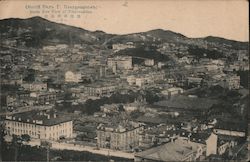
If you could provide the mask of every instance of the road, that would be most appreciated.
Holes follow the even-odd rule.
[[[61,143],[53,141],[50,141],[51,145],[52,143],[51,149],[60,150],[66,150],[83,151],[87,151],[92,153],[97,154],[108,156],[120,157],[130,159],[134,159],[134,153],[128,153],[120,151],[118,151],[107,149],[102,148],[98,149],[95,148],[97,147],[93,147],[87,146],[74,144],[68,143]],[[36,139],[32,139],[27,145],[33,146],[37,146],[40,145],[40,140]]]

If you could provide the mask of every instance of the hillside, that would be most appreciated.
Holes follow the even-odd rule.
[[[45,45],[55,44],[59,43],[74,44],[81,44],[101,46],[105,47],[110,46],[115,43],[123,43],[132,42],[136,45],[141,44],[157,44],[170,43],[178,45],[198,46],[199,48],[207,44],[210,44],[209,48],[220,48],[222,45],[229,49],[237,50],[241,49],[246,50],[248,49],[248,42],[240,42],[217,37],[210,36],[203,38],[189,38],[179,33],[177,33],[167,30],[157,29],[145,32],[120,35],[108,34],[104,32],[100,31],[90,31],[80,28],[58,23],[52,22],[40,17],[33,17],[25,19],[13,18],[0,20],[0,25],[1,39],[6,40],[16,40],[19,42],[25,42],[26,47],[41,47]]]
[[[105,33],[100,31],[92,32],[79,28],[62,24],[55,23],[47,20],[40,17],[34,17],[26,19],[17,19],[15,18],[0,20],[0,33],[8,33],[3,35],[2,34],[2,38],[7,38],[16,37],[26,42],[26,45],[32,47],[37,47],[48,44],[58,43],[75,44],[73,43],[96,44],[100,44],[111,37],[111,35]]]

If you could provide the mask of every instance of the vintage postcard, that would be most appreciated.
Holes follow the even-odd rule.
[[[175,0],[102,0],[0,0],[0,94],[1,98],[0,115],[0,161],[119,161],[129,162],[162,161],[249,161],[249,111],[249,2],[245,0]]]

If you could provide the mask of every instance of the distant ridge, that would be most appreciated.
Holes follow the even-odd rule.
[[[51,42],[55,39],[62,43],[80,43],[94,45],[102,45],[115,43],[122,43],[131,41],[134,42],[149,42],[156,41],[176,43],[183,42],[184,44],[186,40],[198,41],[203,40],[201,41],[212,42],[222,44],[227,44],[234,47],[239,47],[244,49],[248,49],[248,42],[242,42],[218,37],[210,36],[202,38],[189,38],[179,33],[174,32],[169,30],[157,29],[151,30],[144,32],[135,33],[119,35],[117,34],[109,34],[99,30],[93,31],[86,30],[81,28],[54,22],[48,20],[38,16],[25,19],[17,18],[12,18],[4,19],[0,20],[0,29],[1,33],[7,33],[11,31],[10,37],[16,37],[18,36],[25,37],[25,34],[19,36],[17,31],[23,30],[31,28],[32,29],[29,34],[30,39],[26,40],[23,38],[29,46],[41,46],[45,44],[49,44]]]

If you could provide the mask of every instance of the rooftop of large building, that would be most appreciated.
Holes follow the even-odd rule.
[[[19,122],[26,123],[34,124],[39,125],[51,126],[59,124],[73,120],[70,117],[58,115],[55,111],[51,110],[38,111],[34,110],[34,111],[25,112],[12,115],[6,116],[5,119],[7,120]]]
[[[108,132],[116,132],[121,133],[133,130],[134,129],[138,128],[141,126],[137,123],[133,122],[121,122],[115,123],[111,122],[113,123],[101,124],[97,127],[97,130]]]
[[[206,145],[202,144],[193,142],[180,139],[176,139],[175,141],[167,143],[163,145],[146,150],[142,152],[140,152],[135,155],[136,157],[140,157],[144,159],[160,161],[181,161],[189,154],[193,152],[196,152],[199,147],[203,147]]]
[[[171,108],[189,109],[193,110],[193,109],[197,110],[202,109],[207,109],[211,107],[212,107],[212,105],[217,103],[217,100],[205,98],[191,97],[186,96],[182,95],[184,96],[178,96],[171,98],[173,99],[161,101],[157,103],[156,104],[156,105],[165,106]],[[198,103],[200,104],[197,104]]]
[[[215,125],[215,129],[225,130],[234,131],[242,132],[246,132],[247,128],[247,122],[241,121],[235,122],[237,121],[220,121]]]

